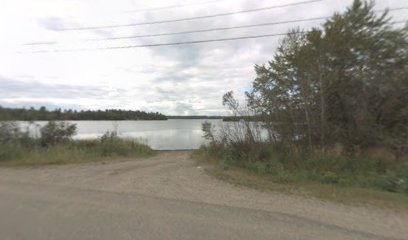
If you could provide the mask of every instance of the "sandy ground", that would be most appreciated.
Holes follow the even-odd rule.
[[[1,239],[167,239],[408,239],[408,215],[390,210],[362,207],[355,207],[290,195],[262,192],[256,190],[234,186],[209,176],[189,158],[189,152],[163,152],[152,158],[116,162],[14,169],[0,168],[0,227]]]

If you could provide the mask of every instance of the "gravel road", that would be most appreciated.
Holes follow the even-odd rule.
[[[189,158],[189,152],[163,152],[152,158],[88,164],[12,169],[0,168],[0,239],[8,240],[89,239],[309,239],[317,240],[322,239],[408,239],[408,215],[390,210],[362,207],[353,207],[314,199],[276,193],[260,192],[255,190],[234,186],[209,176]]]

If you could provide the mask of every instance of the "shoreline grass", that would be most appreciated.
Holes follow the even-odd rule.
[[[125,159],[147,157],[153,156],[156,152],[148,146],[129,139],[122,139],[116,138],[105,141],[97,140],[74,140],[45,147],[37,145],[31,145],[15,143],[9,144],[3,144],[0,150],[0,167],[18,167],[31,166],[54,165],[80,163],[95,162],[116,159]]]
[[[106,131],[99,139],[87,140],[73,140],[72,137],[76,132],[76,125],[65,122],[56,122],[50,121],[40,129],[40,136],[36,137],[32,136],[28,130],[22,131],[18,123],[14,122],[0,122],[0,166],[16,167],[19,166],[34,166],[56,164],[80,163],[100,161],[108,159],[119,158],[130,158],[147,157],[156,154],[148,145],[142,144],[132,139],[124,139],[119,137],[117,131]]]
[[[281,192],[287,194],[293,194],[298,196],[309,197],[355,206],[372,206],[389,209],[400,210],[408,212],[408,195],[403,192],[393,192],[371,187],[369,184],[365,185],[354,184],[342,184],[337,181],[330,181],[338,178],[337,175],[328,174],[328,179],[309,179],[306,174],[299,174],[299,172],[290,172],[281,170],[276,172],[266,171],[263,164],[239,164],[230,160],[225,160],[219,155],[213,155],[207,148],[202,148],[192,153],[192,158],[196,160],[205,170],[210,175],[217,178],[235,185],[252,188],[263,191]]]

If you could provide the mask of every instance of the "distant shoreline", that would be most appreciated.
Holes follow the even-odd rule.
[[[38,109],[32,108],[5,108],[0,106],[0,121],[66,121],[89,120],[151,120],[167,120],[167,118],[164,114],[157,112],[148,112],[137,110],[106,109],[104,110],[82,110],[78,111],[76,110],[68,109],[60,110],[62,109],[49,110],[45,107],[41,107]]]
[[[37,109],[33,108],[8,108],[0,106],[0,121],[135,121],[142,120],[140,121],[154,120],[183,119],[221,119],[225,120],[229,118],[225,116],[192,115],[188,116],[174,115],[168,115],[168,116],[158,112],[149,112],[138,110],[104,109],[106,110],[86,110],[58,109],[50,110],[45,107],[41,107]]]
[[[226,117],[222,116],[206,116],[199,115],[195,116],[166,116],[168,120],[169,119],[223,119]]]

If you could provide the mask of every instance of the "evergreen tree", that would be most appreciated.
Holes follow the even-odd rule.
[[[288,144],[303,144],[311,148],[318,147],[324,149],[328,144],[341,143],[350,153],[361,147],[383,145],[402,151],[407,150],[408,134],[408,65],[408,40],[407,27],[398,29],[392,26],[387,12],[378,17],[375,13],[373,2],[355,0],[351,7],[343,14],[336,13],[321,27],[308,32],[293,30],[283,39],[273,59],[265,65],[255,67],[257,76],[253,83],[253,89],[248,94],[248,105],[274,123],[269,125],[278,136],[279,141]]]

